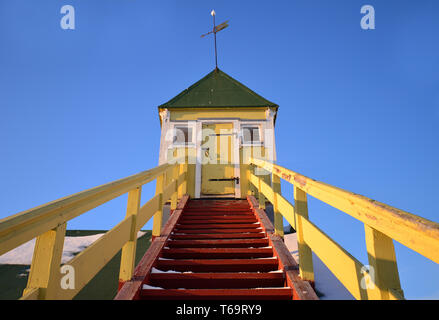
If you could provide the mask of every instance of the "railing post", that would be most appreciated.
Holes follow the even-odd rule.
[[[162,224],[163,216],[163,190],[164,186],[165,174],[163,174],[157,177],[156,186],[156,195],[159,194],[159,207],[157,211],[154,215],[153,225],[152,236],[152,241],[155,237],[160,236]]]
[[[314,275],[312,257],[312,251],[310,247],[305,243],[304,238],[302,224],[302,219],[308,219],[308,215],[307,194],[302,190],[296,186],[294,186],[294,192],[295,206],[297,226],[297,237],[299,256],[299,265],[300,275],[303,280],[314,282]]]
[[[404,297],[400,282],[393,240],[379,231],[365,224],[365,233],[369,264],[371,268],[369,274],[376,287],[368,290],[368,298],[374,300],[387,300],[391,299],[395,296],[393,292],[398,296],[402,298]]]
[[[40,288],[38,299],[56,299],[56,291],[60,289],[60,268],[63,248],[66,228],[66,222],[57,227],[44,233],[37,237],[34,250],[31,268],[26,289],[23,291],[23,296],[36,288]]]
[[[179,183],[178,190],[178,198],[180,198],[185,194],[187,193],[187,164],[185,163],[179,165],[179,178],[182,174],[184,177],[184,178],[180,185]]]
[[[171,178],[172,177],[171,182],[173,178],[175,181],[175,187],[171,197],[171,203],[170,208],[171,212],[176,209],[178,200],[178,177],[179,167],[177,164],[173,166]]]
[[[257,186],[254,186],[251,182],[251,177],[250,179],[251,174],[255,174],[255,165],[249,163],[247,172],[248,190],[248,195],[252,195],[256,196]]]
[[[250,182],[251,170],[252,165],[248,163],[246,171],[247,185],[247,195],[252,195],[252,183]]]
[[[261,183],[262,178],[259,175],[258,180],[258,194],[259,208],[265,210],[266,207],[265,206],[266,199],[262,192],[262,188]]]
[[[274,202],[273,203],[274,221],[275,233],[280,236],[284,238],[283,221],[283,217],[281,213],[279,212],[278,205],[277,196],[282,194],[281,193],[280,178],[275,174],[272,173],[272,185]]]
[[[137,215],[139,211],[140,207],[141,197],[141,193],[142,187],[140,186],[135,189],[129,191],[128,196],[127,209],[126,214],[126,218],[132,217],[130,236],[129,240],[122,248],[121,260],[120,264],[119,283],[119,289],[123,283],[131,279],[133,275],[135,266],[136,251],[137,241]]]

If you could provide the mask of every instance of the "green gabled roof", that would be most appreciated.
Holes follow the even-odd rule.
[[[175,97],[167,102],[159,106],[159,108],[208,108],[217,107],[221,108],[236,107],[273,107],[278,108],[278,105],[267,100],[236,80],[231,77],[219,69],[215,69],[203,78]]]

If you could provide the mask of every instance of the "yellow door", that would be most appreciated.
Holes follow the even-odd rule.
[[[201,193],[205,195],[217,195],[234,194],[235,190],[234,171],[234,148],[233,123],[221,123],[219,124],[204,124],[202,134],[202,170]]]

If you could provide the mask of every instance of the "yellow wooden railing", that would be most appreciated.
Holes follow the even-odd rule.
[[[297,233],[300,274],[303,280],[314,281],[312,255],[313,251],[356,299],[404,299],[398,272],[393,239],[433,261],[439,264],[439,224],[351,192],[314,180],[282,167],[264,160],[251,158],[250,163],[252,167],[248,172],[248,178],[253,189],[258,192],[260,202],[267,200],[272,203],[275,216],[275,229],[278,234],[283,235],[283,217],[293,226]],[[348,214],[364,223],[366,242],[370,271],[359,261],[311,222],[308,216],[307,195],[314,197]],[[278,188],[280,178],[294,185],[294,206],[281,195]],[[255,171],[258,169],[272,175],[273,188],[263,180],[264,175]]]
[[[162,224],[164,202],[171,201],[171,210],[176,209],[177,199],[187,192],[187,164],[165,164],[155,168],[69,196],[0,220],[0,255],[1,255],[36,237],[35,247],[27,286],[21,299],[71,299],[122,249],[119,279],[123,282],[132,278],[136,253],[137,233],[154,215],[153,236],[159,236]],[[128,192],[128,199],[126,215],[122,221],[66,264],[73,268],[75,284],[63,289],[60,281],[62,275],[60,271],[62,253],[67,222],[72,219],[92,209]],[[140,206],[142,185],[157,179],[155,196],[142,206]]]

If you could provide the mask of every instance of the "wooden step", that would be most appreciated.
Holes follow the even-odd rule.
[[[220,229],[242,229],[261,228],[260,223],[244,224],[235,223],[233,224],[224,224],[220,223],[216,224],[194,224],[190,225],[186,224],[180,224],[180,223],[176,225],[176,228],[181,230],[196,229],[213,229],[211,228]]]
[[[221,218],[217,218],[193,219],[184,218],[180,219],[178,223],[181,224],[189,225],[202,224],[215,224],[219,223],[223,224],[240,223],[256,223],[259,221],[255,218],[240,218],[242,217],[235,218],[231,218],[225,217]]]
[[[164,289],[166,290],[144,289],[140,292],[143,299],[154,300],[158,300],[165,299],[169,300],[173,299],[182,300],[255,300],[292,300],[293,293],[291,288],[286,287],[282,288],[268,288],[246,289]]]
[[[237,206],[249,206],[249,204],[247,200],[235,200],[237,199],[231,200],[203,200],[194,200],[194,199],[189,202],[188,201],[187,207],[202,206],[232,206],[230,205]]]
[[[278,270],[278,260],[275,256],[271,258],[255,259],[189,259],[185,260],[181,259],[171,260],[163,260],[159,258],[157,261],[156,268],[165,271],[173,270],[174,271],[186,272],[190,271],[195,272],[205,272],[203,273],[215,272],[266,272]]]
[[[269,245],[268,239],[262,239],[227,239],[205,240],[171,240],[166,243],[167,247],[175,248],[179,247],[192,248],[234,248],[257,247],[265,247]]]
[[[178,239],[182,240],[197,239],[244,239],[261,238],[265,238],[266,234],[262,232],[258,233],[228,233],[206,234],[173,234],[171,235],[171,239]]]
[[[218,212],[216,211],[223,212],[229,212],[233,211],[240,212],[250,212],[252,211],[251,208],[247,207],[200,207],[196,208],[185,208],[185,212],[201,212],[199,211],[206,212]]]
[[[201,211],[185,211],[183,215],[183,217],[191,217],[198,216],[207,217],[228,216],[237,216],[254,217],[254,215],[252,212],[242,211],[213,211],[209,212],[205,210]]]
[[[164,236],[156,238],[150,246],[158,249],[147,252],[135,272],[133,280],[124,285],[118,295],[120,299],[170,299],[233,300],[237,299],[248,300],[258,299],[269,300],[292,300],[294,291],[294,298],[303,299],[314,299],[315,294],[308,297],[307,293],[313,290],[307,282],[299,282],[297,266],[284,245],[281,238],[272,234],[273,227],[264,214],[251,208],[249,204],[257,205],[256,199],[250,197],[248,201],[242,200],[213,200],[182,201],[180,207],[184,210],[177,210],[165,227]]]
[[[269,287],[284,287],[285,283],[285,276],[283,272],[276,272],[272,273],[151,273],[148,285],[170,289],[184,288],[189,289],[208,289],[215,288],[219,289],[232,288],[246,288]]]
[[[161,255],[163,258],[178,259],[202,259],[200,258],[209,259],[232,259],[255,258],[265,258],[273,256],[273,249],[270,247],[266,248],[164,248]]]
[[[205,216],[199,215],[190,215],[188,216],[182,216],[180,220],[182,221],[191,220],[198,220],[202,221],[219,220],[254,220],[258,221],[255,217],[254,215],[213,215],[209,216],[209,215]]]
[[[218,233],[222,234],[233,233],[258,233],[262,232],[262,228],[259,228],[259,230],[256,226],[255,228],[246,228],[230,229],[232,228],[226,229],[218,229],[214,228],[210,229],[197,229],[199,230],[175,228],[173,232],[175,233],[173,234],[207,234]]]
[[[202,208],[216,209],[217,208],[229,210],[230,209],[251,209],[248,203],[246,204],[236,204],[231,206],[231,205],[212,204],[206,205],[192,205],[190,204],[185,207],[185,210],[199,209]]]

